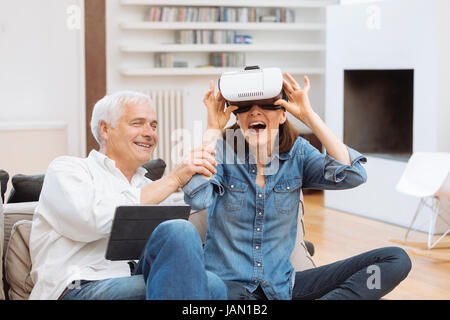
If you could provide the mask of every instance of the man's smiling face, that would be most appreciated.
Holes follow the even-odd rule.
[[[103,137],[106,142],[106,150],[105,154],[110,158],[116,161],[117,165],[137,168],[149,161],[158,141],[157,128],[157,123],[155,111],[146,103],[127,105],[122,107],[122,114],[114,128],[106,123],[106,130]]]

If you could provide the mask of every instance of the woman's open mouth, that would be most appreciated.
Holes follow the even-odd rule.
[[[265,131],[267,126],[264,122],[260,121],[254,121],[256,122],[251,122],[248,127],[250,135],[251,134],[259,135],[261,134]]]

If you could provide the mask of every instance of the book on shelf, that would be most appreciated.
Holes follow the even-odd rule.
[[[253,40],[252,36],[248,35],[236,34],[234,39],[234,43],[237,44],[252,44],[253,42]]]
[[[188,66],[188,62],[186,61],[175,61],[172,53],[155,53],[154,58],[154,64],[155,68],[187,68]]]
[[[215,67],[244,67],[245,65],[245,54],[243,53],[232,53],[227,52],[223,53],[210,53],[210,64],[214,66]]]
[[[230,30],[180,30],[175,32],[175,43],[180,44],[231,44],[235,42],[236,31]]]
[[[284,23],[294,23],[295,21],[295,11],[291,9],[281,8],[276,8],[269,14],[260,16],[260,22]]]
[[[272,23],[276,22],[277,17],[276,16],[268,15],[266,16],[261,16],[260,18],[260,22]]]
[[[180,7],[152,6],[145,11],[144,20],[146,21],[157,22],[236,22],[240,23],[257,22],[264,22],[266,16],[275,17],[274,21],[270,22],[295,22],[295,10],[284,8],[276,8],[269,11],[254,7],[250,8],[242,7]]]

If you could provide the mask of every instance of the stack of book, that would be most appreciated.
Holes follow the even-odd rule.
[[[216,22],[220,21],[220,14],[218,8],[202,8],[180,7],[150,7],[147,11],[144,18],[146,21],[159,22]]]
[[[155,53],[154,58],[154,64],[156,68],[164,68],[173,67],[173,54],[169,53]]]
[[[252,8],[220,7],[150,7],[146,12],[143,20],[154,22],[237,22],[241,23],[254,22],[267,22],[268,18],[272,22],[295,22],[295,11],[292,9],[280,8],[272,9],[270,14],[266,14],[267,10],[263,12],[261,8]]]
[[[182,30],[176,32],[175,37],[175,42],[178,44],[230,44],[235,43],[236,31],[232,31],[230,30],[226,31],[212,30]]]
[[[155,53],[154,58],[154,66],[157,68],[187,68],[189,64],[185,61],[175,61],[172,53]]]
[[[277,8],[269,15],[263,15],[261,16],[259,21],[262,22],[285,23],[294,23],[295,21],[295,11],[291,9],[281,8]]]
[[[210,64],[214,66],[215,67],[244,67],[245,65],[245,54],[243,53],[211,53],[210,56]]]
[[[259,8],[235,8],[222,7],[220,10],[220,21],[225,22],[237,22],[241,23],[254,22],[258,22],[261,15]]]

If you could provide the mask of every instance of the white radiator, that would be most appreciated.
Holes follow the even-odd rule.
[[[156,113],[156,117],[158,121],[158,129],[157,129],[159,140],[157,147],[154,152],[153,159],[162,158],[167,164],[165,174],[173,170],[176,164],[172,160],[172,151],[176,141],[172,142],[172,136],[177,129],[183,129],[183,108],[186,92],[184,89],[168,89],[166,90],[148,90],[144,92],[149,95],[153,102]]]

